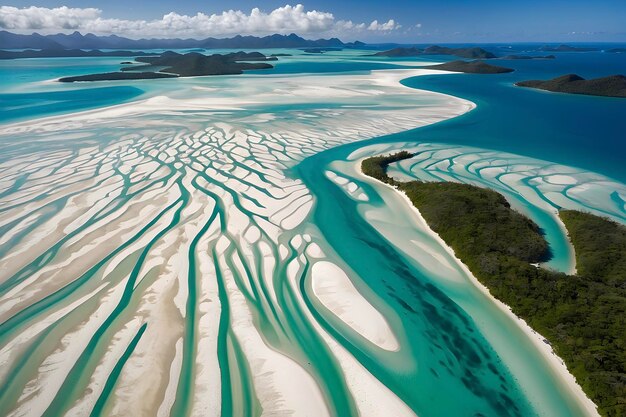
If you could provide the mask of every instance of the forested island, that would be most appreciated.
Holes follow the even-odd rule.
[[[274,67],[263,61],[276,61],[277,57],[268,57],[258,52],[239,52],[221,55],[222,54],[205,55],[195,52],[184,54],[168,51],[158,56],[144,56],[136,57],[135,61],[143,63],[143,65],[126,66],[121,68],[120,72],[112,72],[59,78],[61,82],[116,80],[128,80],[185,77],[216,75],[233,75],[242,74],[244,70],[269,69]]]
[[[460,57],[464,58],[475,59],[484,59],[497,58],[493,53],[489,52],[482,48],[478,47],[452,48],[433,45],[435,46],[430,46],[424,49],[423,53],[429,55],[451,55]]]
[[[65,77],[59,79],[60,82],[68,82],[101,81],[137,80],[144,79],[174,78],[179,76],[175,74],[169,74],[157,72],[107,72],[109,73],[104,73],[84,75]]]
[[[42,58],[55,58],[88,57],[127,57],[150,56],[154,56],[156,53],[148,53],[140,51],[119,50],[113,51],[108,51],[104,52],[99,50],[63,49],[53,49],[29,50],[17,51],[0,50],[0,59]]]
[[[549,80],[533,80],[516,82],[516,86],[527,87],[545,90],[553,92],[613,97],[626,97],[626,77],[622,75],[617,75],[587,80],[575,74],[568,74]]]
[[[546,338],[603,416],[612,417],[626,416],[626,227],[610,220],[586,213],[563,209],[559,214],[567,229],[576,253],[577,275],[568,275],[532,265],[547,260],[550,254],[548,245],[538,226],[531,220],[512,209],[504,197],[494,191],[465,184],[442,182],[400,182],[387,175],[387,165],[414,156],[407,151],[391,155],[368,158],[362,162],[362,170],[365,174],[391,185],[404,192],[418,209],[431,228],[454,250],[456,255],[489,290],[491,294],[509,306],[513,312]]]
[[[422,55],[422,50],[418,48],[414,47],[398,47],[392,49],[375,53],[370,56],[389,57],[414,57]]]
[[[528,55],[508,55],[498,59],[509,60],[543,60],[556,59],[555,55],[534,56]]]
[[[322,54],[328,52],[336,51],[340,51],[343,49],[341,48],[307,48],[301,50],[305,53],[312,54]]]
[[[244,70],[261,69],[269,69],[274,67],[272,65],[260,62],[269,61],[276,61],[277,57],[268,57],[258,52],[240,52],[225,54],[204,55],[199,53],[193,52],[185,54],[181,54],[171,51],[167,51],[157,57],[140,57],[136,58],[137,62],[145,63],[146,65],[122,68],[122,71],[147,71],[145,70],[157,71],[161,68],[161,72],[177,74],[182,77],[212,75],[241,74]]]
[[[568,45],[563,44],[558,46],[544,46],[538,49],[542,51],[555,52],[587,52],[598,51],[598,48],[590,47],[575,47]]]
[[[420,49],[416,47],[399,47],[373,54],[372,56],[397,57],[414,57],[424,55],[450,55],[464,58],[475,59],[487,59],[496,57],[494,54],[478,47],[456,48],[443,47],[434,45],[424,49]]]
[[[514,71],[513,69],[489,64],[479,60],[467,61],[458,60],[430,66],[424,68],[432,69],[450,71],[467,73],[478,74],[486,74],[509,73]]]

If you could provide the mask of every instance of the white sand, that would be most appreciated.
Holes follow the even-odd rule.
[[[223,270],[231,311],[232,328],[248,361],[254,386],[265,415],[293,414],[299,416],[323,417],[330,415],[321,392],[315,381],[297,362],[267,346],[253,322],[253,315],[242,293],[235,282],[232,272],[228,268],[224,259],[219,259],[220,266]]]
[[[393,392],[377,379],[344,348],[323,329],[312,316],[305,304],[299,291],[299,286],[296,278],[299,265],[296,260],[289,265],[290,269],[295,270],[290,276],[290,283],[301,307],[309,321],[327,344],[341,367],[345,381],[353,397],[360,416],[367,417],[393,416],[398,417],[416,417],[412,410]]]
[[[219,365],[217,352],[218,348],[219,318],[221,310],[221,306],[218,292],[218,284],[216,279],[198,279],[198,303],[197,320],[198,325],[197,344],[197,356],[195,362],[194,396],[190,415],[196,417],[219,417],[221,410],[221,370]],[[209,254],[209,250],[197,250],[199,277],[216,277],[214,260]],[[215,241],[220,237],[219,221],[215,221],[205,235],[199,242],[198,248],[209,248],[215,246]]]
[[[272,248],[286,232],[304,224],[314,202],[302,182],[287,177],[284,171],[307,156],[336,145],[436,122],[466,112],[472,103],[435,93],[421,92],[397,84],[400,79],[430,72],[421,70],[402,70],[358,75],[238,78],[230,81],[233,88],[205,89],[192,96],[157,97],[116,106],[1,126],[0,136],[40,141],[42,150],[50,143],[76,141],[78,152],[42,152],[32,147],[24,157],[0,166],[4,189],[24,172],[31,173],[29,187],[11,200],[0,201],[0,206],[25,202],[28,211],[104,180],[94,192],[80,192],[46,223],[31,233],[13,255],[26,263],[66,234],[73,232],[123,191],[136,193],[149,181],[162,179],[171,172],[175,176],[140,193],[129,202],[69,240],[48,266],[36,272],[1,300],[8,316],[63,286],[128,239],[185,191],[191,193],[179,223],[151,248],[135,284],[135,304],[127,310],[114,337],[87,383],[88,389],[73,405],[73,413],[82,414],[93,405],[110,371],[142,322],[150,324],[125,366],[109,401],[113,415],[165,415],[172,404],[181,358],[181,333],[186,313],[189,244],[216,206],[215,195],[225,210],[198,246],[198,266],[204,279],[198,279],[198,331],[192,415],[218,416],[221,384],[216,349],[220,307],[213,265],[217,261],[225,272],[235,335],[252,370],[255,392],[267,413],[291,411],[298,415],[324,416],[328,411],[316,382],[299,363],[269,347],[254,323],[253,312],[242,296],[262,281],[269,290],[269,303],[276,304],[273,279],[276,262]],[[68,297],[67,306],[80,306],[88,295],[115,281],[107,296],[98,295],[98,309],[66,333],[61,346],[49,355],[29,383],[15,411],[35,414],[50,402],[80,351],[119,299],[124,275],[136,255],[172,218],[172,210],[130,246],[110,260],[92,286]],[[347,276],[334,273],[321,279],[320,294],[345,323],[383,349],[398,350],[398,342],[386,320],[354,287]],[[405,405],[344,351],[341,361],[364,415],[379,415],[381,410],[394,410],[394,415],[410,415]],[[272,115],[242,116],[236,110],[250,105],[274,103],[325,103],[334,99],[348,106],[344,108],[295,112],[288,123]],[[72,309],[60,305],[13,340],[22,345],[61,315],[72,315]],[[233,261],[239,275],[244,274],[243,264],[261,266],[263,278],[254,267],[249,281],[236,284],[224,261],[224,251],[236,245],[240,252]],[[322,259],[325,251],[306,234],[298,237],[299,265],[308,257]],[[219,183],[215,185],[198,176],[197,185],[215,193],[207,197],[189,180],[196,174],[207,175]],[[345,190],[361,201],[367,198],[355,183],[348,183]],[[24,215],[20,209],[3,213],[0,223]],[[17,233],[37,220],[35,216],[25,218],[11,233]],[[10,274],[17,262],[6,259],[0,280]],[[53,186],[60,185],[54,195],[38,201],[33,199]],[[288,256],[288,249],[282,243],[277,247],[282,260]],[[210,250],[215,246],[222,259],[213,260]],[[8,355],[2,365],[10,367],[16,357]],[[347,305],[336,288],[347,290]],[[220,219],[226,222],[226,231],[220,231]],[[220,98],[226,89],[234,94]],[[263,259],[255,259],[257,247]],[[235,196],[243,208],[235,207]],[[383,104],[393,108],[381,111]],[[364,313],[357,317],[350,310]]]
[[[567,175],[558,174],[556,175],[551,175],[546,177],[545,180],[548,182],[553,184],[566,185],[576,184],[578,181],[574,177]]]
[[[511,311],[510,307],[492,296],[488,288],[483,285],[472,273],[466,265],[457,258],[452,248],[436,233],[429,228],[427,229],[432,238],[436,239],[443,248],[452,256],[456,259],[458,264],[464,271],[474,285],[482,292],[505,314],[512,318],[512,322],[516,324],[528,337],[533,343],[536,349],[541,352],[547,365],[551,367],[555,374],[576,400],[582,409],[590,416],[599,416],[596,405],[587,397],[574,377],[568,370],[562,359],[555,354],[550,345],[544,342],[545,338],[534,330],[522,319],[517,316]],[[427,223],[419,211],[412,203],[405,193],[399,191],[395,188],[381,182],[375,182],[379,186],[384,186],[394,190],[405,200],[409,208],[421,222],[427,225]]]
[[[344,271],[335,264],[328,261],[318,261],[313,265],[311,273],[313,293],[323,305],[344,322],[366,339],[384,350],[397,351],[400,347],[396,337],[383,315],[379,312],[363,297],[352,283]]]

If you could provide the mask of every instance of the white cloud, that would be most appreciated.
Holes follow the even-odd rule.
[[[332,13],[314,10],[307,11],[302,4],[281,6],[267,13],[255,7],[248,13],[238,10],[230,10],[215,14],[198,13],[192,16],[171,12],[156,20],[129,20],[102,17],[102,10],[93,8],[70,8],[66,7],[50,8],[36,7],[18,8],[10,6],[0,6],[0,28],[22,32],[35,30],[44,33],[78,30],[85,33],[90,32],[98,34],[115,34],[134,38],[141,37],[190,37],[227,36],[237,34],[261,35],[275,33],[281,33],[349,35],[355,35],[364,31],[377,32],[389,32],[402,27],[392,19],[384,23],[374,20],[370,24],[353,22],[348,20],[336,20]]]
[[[84,22],[93,21],[99,18],[101,10],[93,8],[69,8],[65,6],[51,9],[47,8],[33,6],[21,9],[9,6],[0,6],[0,27],[13,30],[30,29],[34,30],[55,28],[60,30],[65,29],[79,29]]]
[[[384,23],[380,23],[376,20],[372,21],[368,27],[368,30],[375,31],[389,31],[396,30],[402,27],[398,24],[392,19],[391,19]]]

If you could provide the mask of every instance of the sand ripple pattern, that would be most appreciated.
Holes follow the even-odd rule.
[[[202,90],[190,101],[161,97],[118,107],[6,126],[0,133],[0,414],[9,416],[106,415],[134,416],[351,415],[378,415],[383,409],[397,415],[414,415],[408,407],[376,379],[318,324],[303,287],[307,278],[324,305],[375,349],[394,351],[400,348],[389,323],[356,289],[331,255],[332,251],[308,219],[314,200],[302,181],[290,175],[290,168],[306,157],[342,143],[388,134],[437,121],[467,111],[472,105],[449,97],[409,91],[394,81],[410,74],[400,71],[392,77],[330,78],[344,84],[329,87],[326,80],[317,82],[343,100],[344,106],[297,106],[305,100],[274,81],[273,95],[266,93],[266,102],[236,107],[229,101]],[[273,111],[268,98],[293,102],[291,108]],[[345,313],[354,305],[365,313],[360,317]],[[334,285],[347,291],[347,301],[337,297]],[[251,84],[267,89],[267,82],[251,80]],[[308,101],[329,99],[319,94]]]
[[[416,178],[428,181],[445,181],[470,182],[520,196],[526,201],[545,209],[554,211],[563,208],[591,211],[597,215],[610,217],[618,221],[626,222],[626,186],[608,177],[581,169],[508,153],[456,145],[423,143],[416,147],[412,144],[406,144],[407,148],[416,153],[415,157],[398,163],[391,167],[390,173],[402,178]]]

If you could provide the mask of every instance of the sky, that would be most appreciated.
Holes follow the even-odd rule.
[[[143,1],[115,0],[100,1],[88,0],[16,0],[11,3],[0,3],[0,29],[18,33],[70,33],[78,29],[81,33],[112,34],[133,38],[152,37],[170,38],[177,37],[184,38],[229,37],[237,34],[264,35],[275,33],[296,33],[307,38],[338,37],[345,41],[359,40],[372,43],[485,42],[626,42],[626,0],[356,0],[307,0],[301,4],[277,0],[263,1],[240,0],[222,1],[211,0]]]

